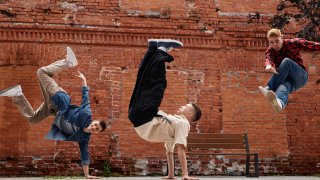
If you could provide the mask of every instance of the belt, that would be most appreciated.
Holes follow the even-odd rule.
[[[170,124],[173,122],[164,116],[159,114],[156,114],[155,117],[159,117],[164,119],[162,120],[165,120]]]

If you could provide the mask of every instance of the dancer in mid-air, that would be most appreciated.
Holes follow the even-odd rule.
[[[259,86],[259,91],[265,96],[276,112],[279,112],[285,108],[287,104],[288,100],[289,94],[297,90],[302,87],[307,83],[308,79],[308,73],[306,68],[303,63],[301,56],[301,50],[308,51],[320,51],[320,43],[308,41],[303,39],[296,38],[292,39],[283,39],[283,36],[280,30],[276,29],[272,29],[267,33],[267,37],[269,42],[269,47],[266,52],[265,71],[273,73],[273,74],[266,87]]]

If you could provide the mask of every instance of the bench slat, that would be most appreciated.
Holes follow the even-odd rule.
[[[210,133],[189,133],[188,137],[193,138],[242,138],[242,139],[244,138],[244,134],[226,134]]]
[[[200,138],[188,137],[187,142],[190,143],[242,143],[243,145],[244,141],[243,138]]]
[[[190,156],[205,156],[203,155],[208,156],[212,155],[215,156],[220,155],[233,156],[237,156],[242,155],[240,156],[247,155],[253,156],[258,153],[201,153],[193,151],[194,152],[187,152],[186,154]],[[179,153],[174,153],[177,154]]]
[[[243,143],[188,143],[187,146],[189,149],[192,148],[206,148],[223,149],[245,149],[245,147]]]

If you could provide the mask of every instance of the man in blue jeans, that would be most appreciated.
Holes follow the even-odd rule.
[[[298,89],[302,87],[307,83],[308,79],[308,73],[306,68],[303,64],[303,61],[301,57],[301,50],[310,51],[320,51],[320,43],[315,42],[307,41],[303,39],[296,38],[292,39],[283,39],[283,35],[282,35],[280,30],[276,29],[272,29],[268,32],[267,37],[270,45],[266,52],[265,71],[273,73],[273,74],[266,87],[259,86],[259,91],[265,96],[276,112],[279,112],[284,109],[287,104],[289,94]]]
[[[90,160],[89,147],[88,147],[91,134],[97,134],[105,130],[106,124],[104,121],[92,120],[91,115],[92,117],[89,98],[89,88],[87,85],[86,79],[83,74],[79,73],[78,77],[82,80],[82,101],[80,106],[72,105],[70,96],[66,92],[66,91],[57,84],[53,78],[53,77],[58,75],[62,70],[77,66],[78,63],[74,54],[71,48],[67,47],[67,54],[65,59],[53,63],[47,66],[39,68],[37,72],[40,87],[44,101],[35,111],[24,96],[20,84],[0,91],[0,96],[11,97],[13,102],[17,107],[29,123],[33,124],[41,122],[50,116],[56,116],[52,124],[51,129],[46,135],[46,139],[78,142],[80,151],[81,163],[85,177],[88,179],[95,179],[99,177],[89,175],[89,168]]]

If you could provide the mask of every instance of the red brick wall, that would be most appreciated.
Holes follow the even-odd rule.
[[[284,113],[276,114],[257,90],[257,86],[266,84],[270,75],[263,72],[264,54],[267,44],[265,36],[270,18],[275,12],[278,1],[244,1],[240,4],[236,1],[203,1],[197,0],[173,1],[139,1],[125,0],[119,1],[87,0],[69,1],[65,2],[44,0],[28,2],[20,0],[14,1],[2,0],[0,4],[0,89],[16,84],[21,84],[24,92],[33,107],[37,107],[43,102],[37,82],[36,69],[64,57],[66,45],[72,47],[76,53],[79,63],[77,68],[64,71],[55,79],[71,94],[73,103],[80,104],[80,80],[73,76],[78,69],[86,76],[91,89],[90,98],[94,119],[103,119],[110,123],[105,133],[92,136],[90,147],[92,161],[91,170],[101,175],[104,161],[111,162],[112,170],[128,175],[153,174],[165,174],[166,165],[165,151],[162,143],[148,143],[139,138],[127,118],[127,111],[140,60],[145,51],[148,38],[173,38],[181,40],[186,46],[180,51],[173,53],[175,61],[169,64],[167,73],[168,85],[161,108],[168,113],[174,113],[178,107],[189,101],[199,103],[204,114],[198,124],[192,126],[192,131],[201,132],[248,133],[251,150],[260,154],[260,171],[266,174],[278,173],[311,174],[319,173],[320,153],[318,139],[320,135],[318,101],[319,103],[319,53],[304,53],[304,58],[309,71],[309,82],[305,87],[291,95],[289,105]],[[30,125],[22,117],[8,98],[0,98],[0,175],[76,175],[82,171],[79,165],[79,151],[76,143],[47,141],[43,139],[50,126],[53,116],[36,125]],[[190,157],[189,166],[192,174],[241,174],[244,169],[243,157],[220,157]],[[262,15],[261,19],[248,24],[247,13],[260,11]],[[293,37],[297,29],[286,28],[287,37]]]
[[[214,0],[216,4],[216,5],[222,12],[235,13],[242,13],[246,14],[249,12],[251,13],[259,11],[260,13],[267,14],[277,13],[275,6],[279,1],[280,0],[269,0],[271,1],[259,0],[255,1],[247,0],[242,1],[232,0],[225,1],[221,0]]]

